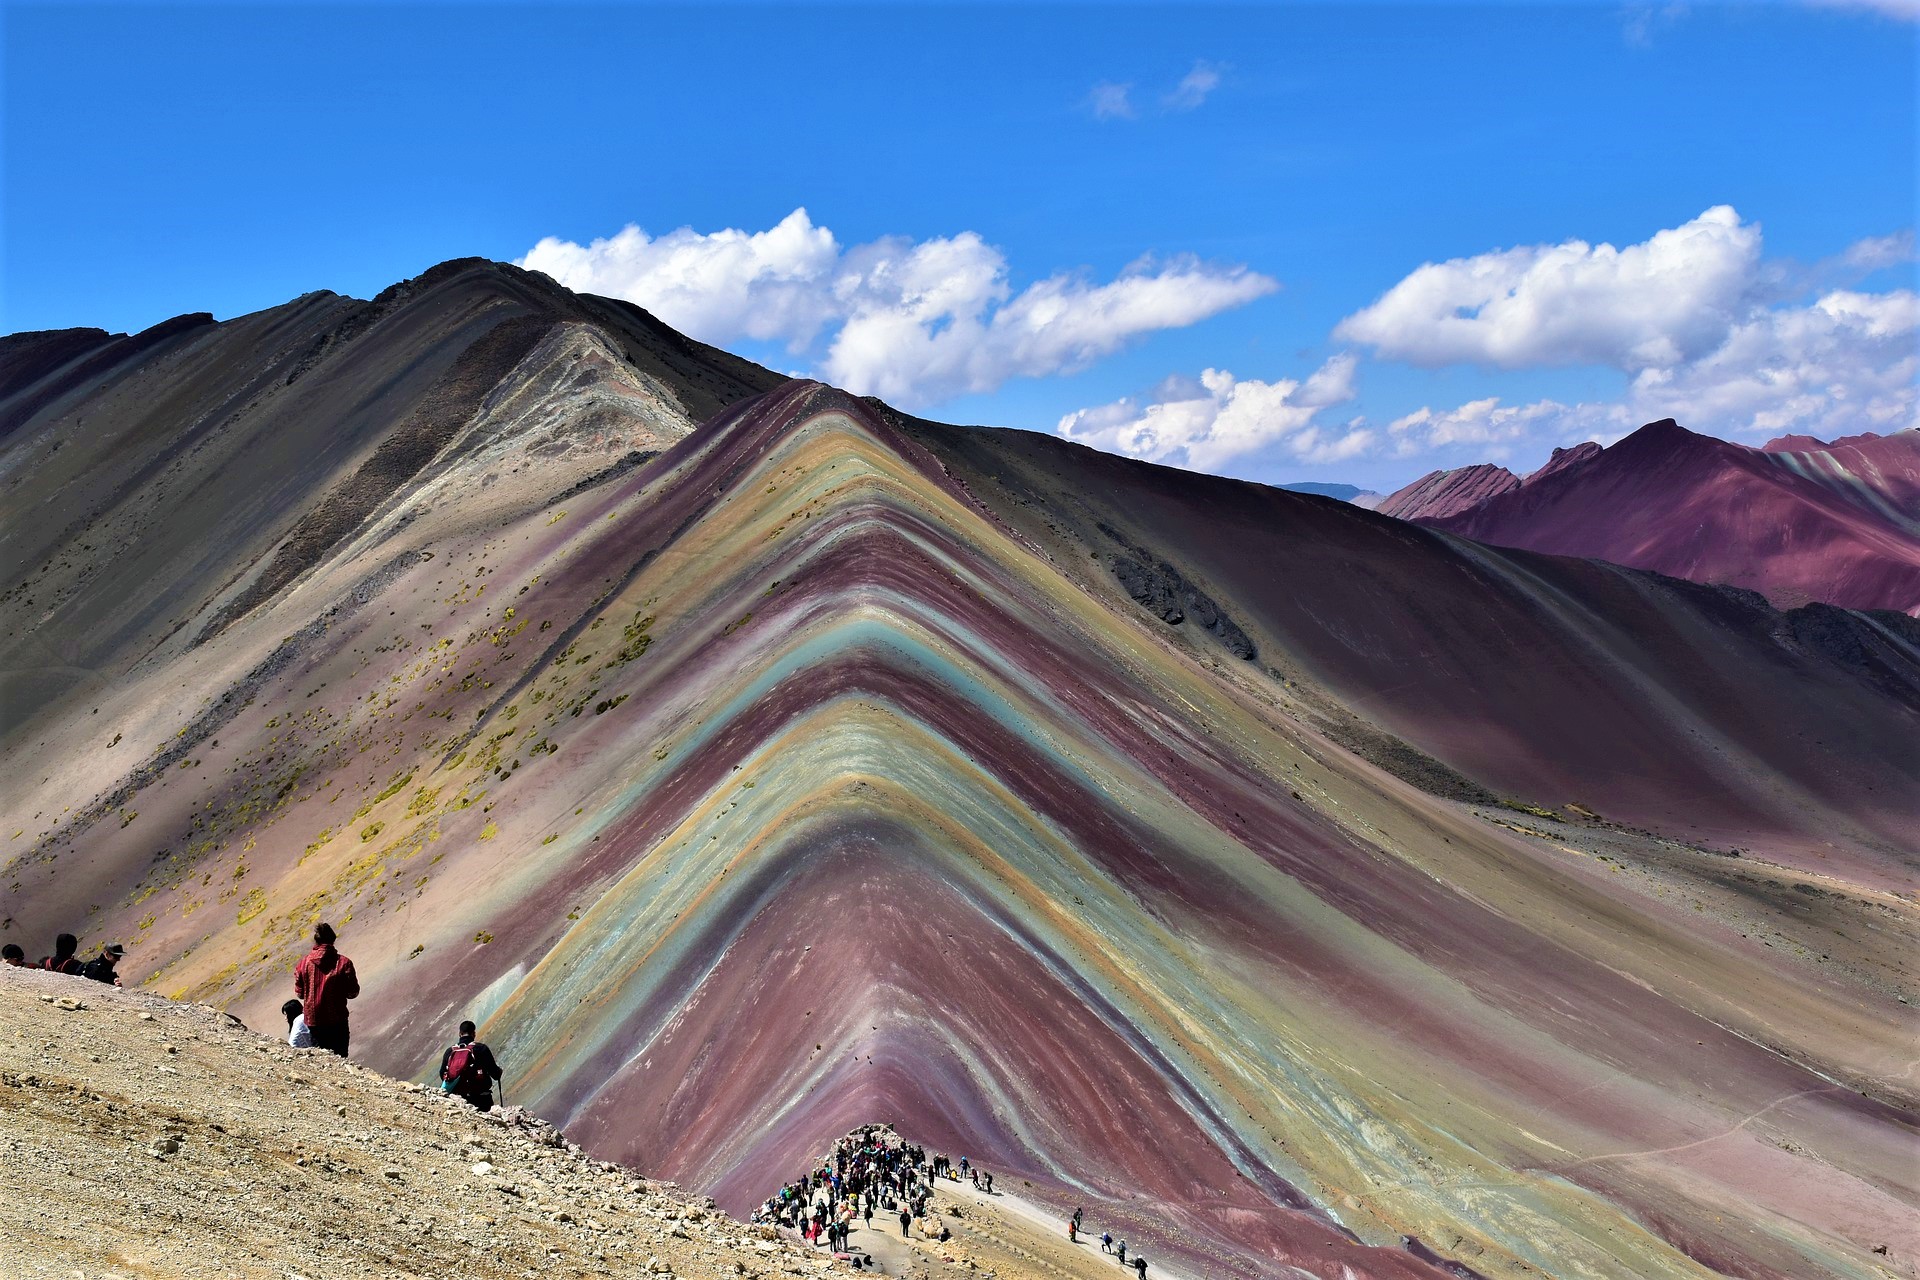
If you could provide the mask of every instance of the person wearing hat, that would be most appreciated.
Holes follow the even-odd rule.
[[[125,948],[116,942],[104,945],[99,955],[85,964],[82,973],[83,977],[111,985],[121,985],[116,969],[117,962],[125,955]]]

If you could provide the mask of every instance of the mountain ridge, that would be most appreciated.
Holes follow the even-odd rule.
[[[1429,474],[1390,497],[1380,510],[1491,544],[1596,558],[1691,579],[1755,589],[1785,608],[1810,602],[1920,614],[1920,430],[1860,436],[1816,448],[1754,448],[1694,433],[1667,419],[1648,424],[1609,447],[1581,446],[1582,456],[1561,452],[1523,482],[1473,482],[1475,468]]]

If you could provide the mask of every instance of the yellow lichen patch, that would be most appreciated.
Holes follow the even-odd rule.
[[[478,838],[483,841],[493,840],[498,834],[498,828],[496,823],[492,821],[488,821],[483,828]]]
[[[362,842],[370,841],[379,835],[384,829],[384,822],[376,821],[362,830],[359,836]]]
[[[245,925],[263,913],[268,905],[266,894],[261,888],[256,887],[241,900],[236,916],[236,924]]]

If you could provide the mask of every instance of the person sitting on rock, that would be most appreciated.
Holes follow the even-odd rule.
[[[296,998],[285,1002],[281,1010],[288,1023],[288,1034],[286,1043],[291,1047],[300,1048],[308,1048],[313,1046],[312,1036],[304,1020],[302,1002]]]
[[[104,945],[99,955],[85,964],[81,975],[95,981],[117,986],[121,985],[116,969],[117,962],[125,955],[125,948],[117,942]]]
[[[503,1074],[488,1046],[476,1039],[477,1029],[474,1022],[468,1020],[460,1022],[458,1043],[445,1051],[439,1071],[443,1089],[468,1101],[482,1112],[491,1111],[494,1105],[492,1086]]]
[[[348,1056],[350,1034],[347,1003],[360,993],[353,962],[335,949],[336,933],[330,924],[323,922],[316,926],[313,934],[314,948],[299,962],[295,972],[295,994],[303,1001],[303,1016],[314,1046],[344,1057]]]
[[[84,966],[77,958],[78,942],[76,936],[69,933],[62,933],[57,936],[55,954],[41,959],[39,966],[43,970],[77,976],[83,972]]]
[[[26,967],[24,951],[18,944],[9,943],[0,948],[0,964],[10,967]]]

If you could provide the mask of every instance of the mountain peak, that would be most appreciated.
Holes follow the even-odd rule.
[[[1380,513],[1404,519],[1441,519],[1466,511],[1489,499],[1520,487],[1520,479],[1504,467],[1493,464],[1475,464],[1465,467],[1431,472],[1390,495],[1376,509]]]

